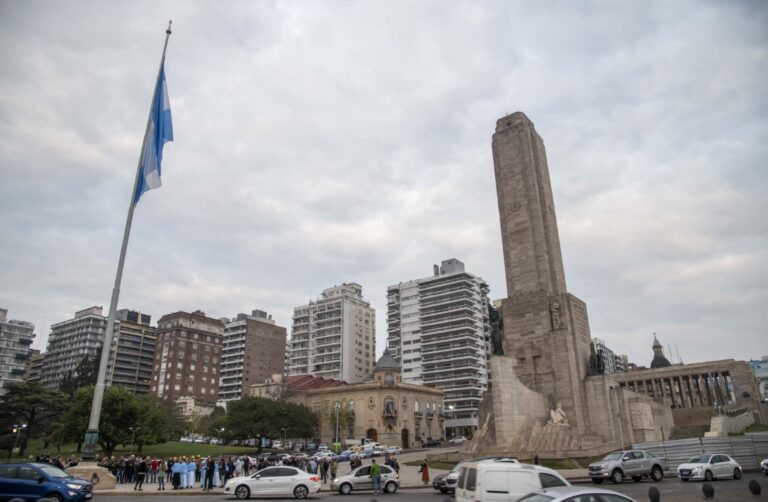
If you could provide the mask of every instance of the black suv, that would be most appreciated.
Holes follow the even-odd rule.
[[[0,465],[0,499],[20,498],[24,500],[35,501],[43,497],[55,499],[61,501],[90,501],[93,495],[93,484],[86,480],[75,478],[64,471],[51,465],[42,463],[8,463]]]

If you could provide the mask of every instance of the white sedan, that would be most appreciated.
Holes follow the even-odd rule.
[[[273,466],[261,470],[250,476],[243,476],[231,479],[225,484],[225,491],[234,494],[237,499],[247,499],[252,496],[266,495],[270,496],[281,495],[292,495],[298,499],[304,499],[311,493],[316,493],[320,491],[321,485],[320,479],[317,475],[307,473],[294,467],[286,466]]]
[[[739,464],[729,456],[724,454],[702,454],[692,458],[687,462],[678,466],[678,477],[683,481],[687,481],[690,479],[711,481],[717,478],[728,478],[741,479],[742,470]]]
[[[387,449],[387,453],[391,455],[395,455],[402,454],[404,450],[400,447],[396,446],[389,446]]]
[[[458,445],[462,444],[466,441],[466,437],[464,436],[459,436],[457,437],[452,439],[448,441],[449,446],[450,445]]]

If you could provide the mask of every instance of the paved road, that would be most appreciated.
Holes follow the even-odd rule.
[[[703,483],[697,482],[684,483],[676,479],[668,478],[659,483],[645,481],[638,483],[630,482],[619,485],[603,484],[601,487],[621,492],[641,502],[649,501],[648,491],[651,486],[656,486],[661,494],[661,502],[684,502],[703,500],[702,491]],[[741,481],[730,480],[716,481],[711,484],[715,490],[715,501],[730,501],[747,502],[753,500],[768,500],[768,478],[760,473],[746,473]],[[344,497],[337,493],[323,492],[310,498],[310,500],[341,500],[345,502],[370,502],[374,500],[378,502],[396,501],[403,502],[452,502],[454,499],[430,489],[411,489],[399,491],[396,495],[374,496],[370,494],[354,494]],[[219,494],[211,495],[196,495],[171,492],[165,495],[159,495],[145,491],[143,496],[125,495],[96,495],[95,500],[105,502],[171,502],[187,500],[203,502],[219,502],[236,500],[230,495]],[[750,479],[756,479],[762,486],[762,495],[758,497],[752,496],[747,486]],[[271,500],[295,500],[291,498],[270,499]],[[590,486],[583,483],[582,487]]]

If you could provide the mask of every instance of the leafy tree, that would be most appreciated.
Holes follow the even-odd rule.
[[[184,428],[185,424],[172,404],[162,402],[153,396],[136,396],[126,389],[118,387],[109,387],[105,391],[99,426],[99,444],[105,455],[111,456],[118,444],[130,444],[133,435],[130,428],[139,429],[134,438],[138,446],[166,441],[174,432],[177,427]],[[62,437],[72,440],[80,440],[87,430],[93,395],[93,386],[77,390],[68,409],[63,418],[61,432]]]
[[[318,417],[307,407],[283,401],[275,401],[259,397],[250,397],[229,403],[225,422],[225,426],[229,437],[250,438],[260,436],[281,437],[283,428],[290,429],[292,435],[299,437],[313,437],[317,429],[318,423]]]
[[[46,390],[38,382],[23,382],[21,383],[13,383],[6,386],[7,392],[0,399],[0,423],[7,424],[26,424],[20,445],[20,455],[24,455],[26,447],[26,438],[35,437],[35,431],[45,428],[62,414],[68,404],[65,396],[57,391]]]
[[[587,374],[590,376],[599,375],[605,374],[605,370],[604,363],[602,355],[597,353],[594,346],[593,342],[590,346],[590,357],[589,357]]]

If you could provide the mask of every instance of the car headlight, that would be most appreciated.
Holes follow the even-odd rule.
[[[608,468],[608,465],[606,464],[602,464],[600,465],[601,469],[603,469],[604,470]]]
[[[702,469],[702,467],[696,467],[692,469],[692,474],[694,474],[695,475],[700,473]]]
[[[79,490],[83,487],[81,485],[77,484],[68,483],[66,484],[67,488],[74,490]]]

